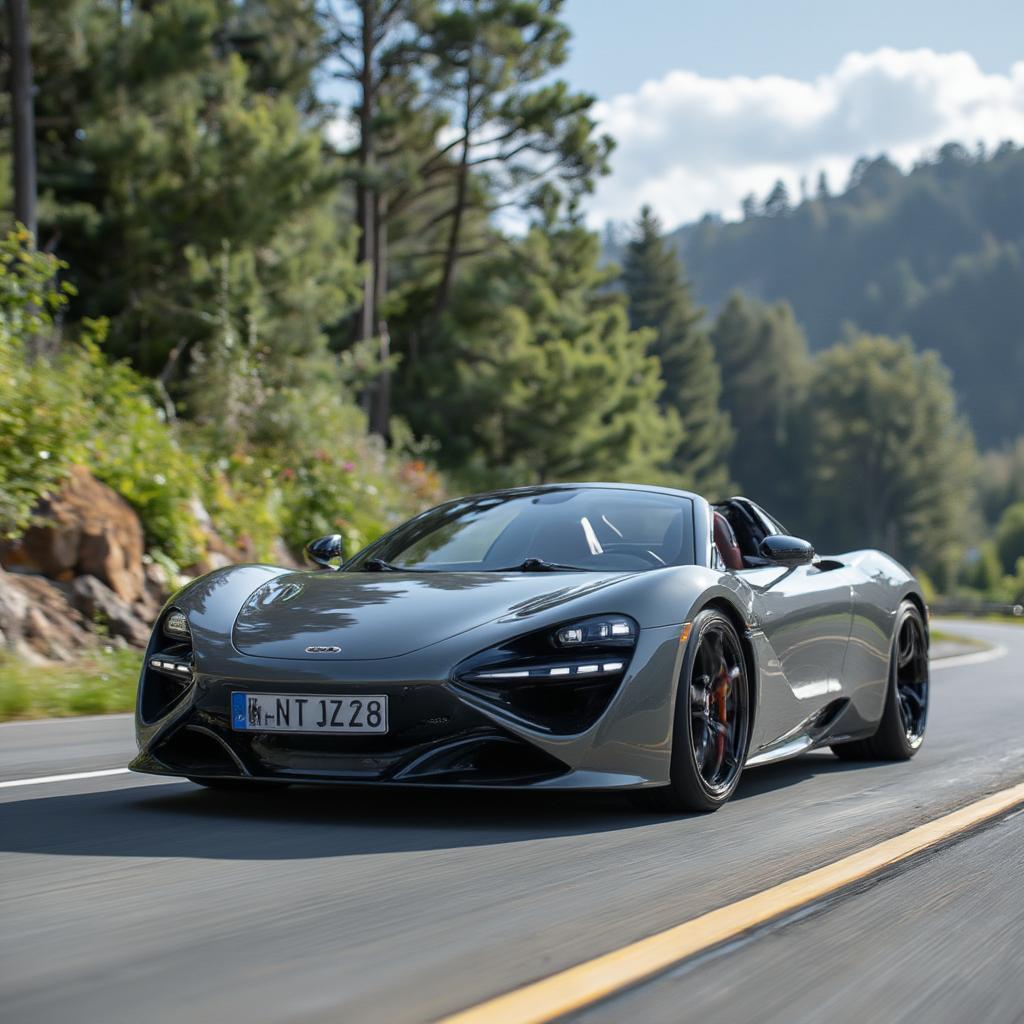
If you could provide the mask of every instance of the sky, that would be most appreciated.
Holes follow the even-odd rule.
[[[563,15],[573,31],[572,53],[561,74],[576,88],[595,94],[599,125],[617,140],[611,172],[586,204],[592,226],[633,219],[641,203],[651,204],[669,229],[711,211],[735,218],[743,196],[753,191],[762,198],[779,177],[799,197],[801,178],[813,189],[819,171],[826,171],[834,191],[842,188],[856,157],[884,152],[904,168],[948,140],[993,147],[1007,137],[1024,144],[1024,0],[858,0],[842,4],[824,0],[567,0]]]

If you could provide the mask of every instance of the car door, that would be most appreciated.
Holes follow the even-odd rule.
[[[795,735],[827,705],[844,696],[843,667],[852,628],[854,570],[833,560],[819,559],[812,564],[791,569],[770,565],[737,570],[735,575],[751,587],[755,629],[762,631],[775,658],[772,664],[762,665],[762,691],[752,754],[788,736]],[[778,523],[752,503],[746,503],[748,510],[759,519],[766,535],[783,533]]]
[[[796,734],[827,705],[844,695],[843,666],[852,627],[853,589],[848,568],[820,568],[810,565],[786,570],[775,566],[738,570],[737,574],[753,589],[754,628],[760,628],[776,660],[764,666],[757,727],[752,753],[788,736]]]

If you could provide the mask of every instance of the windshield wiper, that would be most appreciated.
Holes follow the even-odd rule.
[[[550,562],[540,558],[530,557],[518,565],[488,570],[494,572],[539,572],[562,571],[588,571],[582,567],[571,565]]]
[[[406,570],[387,561],[377,558],[372,558],[364,562],[361,568],[366,571],[381,572],[401,572]]]

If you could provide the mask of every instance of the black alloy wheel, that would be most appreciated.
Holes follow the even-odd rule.
[[[897,638],[895,659],[896,687],[901,722],[909,745],[916,749],[923,740],[927,718],[929,682],[928,651],[923,625],[918,615],[907,615],[902,620]]]
[[[715,609],[706,609],[695,617],[687,644],[677,694],[670,785],[647,791],[648,799],[667,809],[683,811],[714,811],[728,800],[739,782],[749,743],[750,693],[747,665],[738,633],[728,617]]]
[[[842,760],[909,760],[922,745],[927,721],[929,698],[929,667],[927,630],[921,610],[912,601],[904,601],[898,609],[890,658],[888,685],[884,709],[875,734],[866,739],[832,745],[832,751]]]

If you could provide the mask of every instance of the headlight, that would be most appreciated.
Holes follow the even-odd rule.
[[[187,619],[184,613],[177,609],[172,609],[165,619],[163,625],[163,630],[164,634],[172,638],[180,640],[191,640],[190,631]]]
[[[579,619],[513,638],[492,648],[478,652],[456,667],[452,682],[495,708],[556,734],[579,734],[597,720],[625,678],[639,637],[638,623],[624,615],[606,614]]]
[[[636,625],[632,620],[624,616],[601,616],[583,620],[558,628],[553,635],[555,646],[563,648],[585,646],[632,646],[636,640]]]

